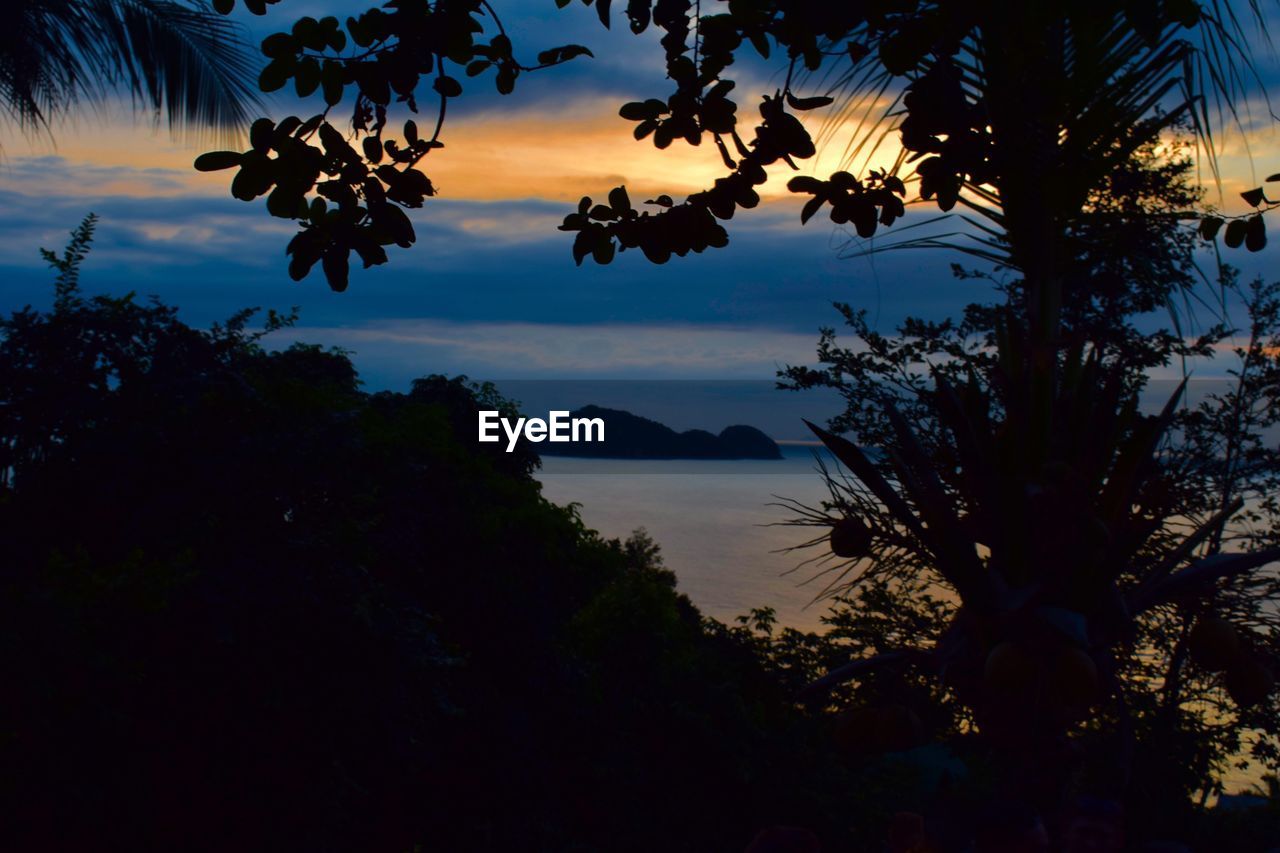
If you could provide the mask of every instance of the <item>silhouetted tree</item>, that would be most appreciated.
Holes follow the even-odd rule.
[[[977,590],[962,590],[949,619],[918,631],[923,645],[904,634],[861,646],[862,657],[820,683],[866,677],[869,667],[911,668],[938,673],[1004,759],[1009,791],[1039,797],[1042,808],[1054,809],[1068,790],[1087,784],[1124,799],[1146,817],[1170,814],[1195,789],[1207,792],[1252,728],[1261,730],[1251,750],[1265,766],[1275,762],[1276,579],[1255,570],[1276,558],[1271,497],[1280,460],[1263,442],[1276,375],[1268,343],[1276,334],[1273,290],[1227,288],[1250,307],[1250,340],[1241,350],[1236,386],[1182,411],[1171,403],[1158,418],[1140,414],[1137,401],[1151,368],[1208,355],[1235,330],[1218,326],[1196,339],[1137,328],[1193,286],[1197,190],[1188,183],[1189,161],[1157,157],[1149,145],[1094,193],[1064,237],[1066,281],[1083,284],[1063,291],[1052,355],[1057,393],[1048,395],[1042,380],[1023,387],[1034,352],[1017,326],[1025,304],[1021,280],[1010,276],[997,284],[1004,304],[971,306],[963,319],[938,323],[909,320],[895,339],[878,334],[848,305],[840,309],[860,344],[841,347],[830,329],[820,343],[821,372],[794,367],[787,375],[795,386],[830,385],[843,389],[849,408],[831,425],[888,454],[877,460],[831,434],[819,431],[859,479],[832,478],[832,516],[810,513],[805,521],[829,527],[839,586],[889,585],[890,597],[855,603],[908,611],[922,581],[954,589],[966,579],[935,556],[977,542],[981,561],[1014,598],[987,616],[969,610]],[[836,624],[860,620],[856,607],[846,610]]]
[[[1136,153],[1185,122],[1207,147],[1229,121],[1252,73],[1244,20],[1267,24],[1258,2],[1058,2],[718,3],[628,2],[625,13],[633,31],[660,28],[672,95],[625,104],[620,113],[660,149],[678,140],[715,143],[731,173],[680,203],[661,195],[642,213],[620,186],[600,205],[585,197],[561,228],[574,234],[574,259],[609,263],[618,252],[638,248],[654,262],[727,244],[724,221],[755,205],[770,169],[814,156],[816,144],[794,113],[833,105],[875,119],[883,94],[893,101],[879,123],[902,143],[902,155],[879,170],[792,179],[789,189],[807,196],[802,222],[822,210],[866,239],[901,218],[912,183],[921,201],[963,211],[968,226],[959,241],[933,236],[899,244],[951,248],[1010,272],[1000,304],[962,329],[980,337],[981,353],[950,342],[930,381],[908,382],[910,413],[886,394],[874,395],[880,456],[824,431],[818,433],[859,481],[860,511],[880,521],[872,530],[858,517],[833,530],[832,547],[847,558],[874,547],[928,573],[958,598],[955,617],[935,645],[857,661],[823,684],[893,663],[924,670],[959,697],[999,756],[1007,789],[1049,808],[1059,802],[1072,759],[1067,733],[1122,698],[1120,678],[1143,614],[1166,609],[1214,610],[1219,583],[1246,576],[1277,555],[1205,552],[1240,506],[1228,496],[1217,513],[1170,539],[1159,535],[1178,508],[1164,491],[1170,472],[1160,451],[1177,416],[1181,390],[1158,417],[1146,417],[1136,407],[1143,369],[1196,346],[1137,334],[1130,320],[1144,306],[1176,298],[1190,283],[1161,257],[1125,258],[1120,249],[1151,226],[1143,206],[1111,209]],[[363,137],[354,147],[322,115],[256,123],[252,151],[204,154],[197,168],[238,168],[232,193],[246,201],[267,194],[270,213],[304,225],[290,245],[290,273],[299,279],[321,260],[331,287],[345,287],[351,250],[368,266],[386,261],[386,245],[409,246],[415,235],[400,207],[418,207],[435,189],[416,165],[438,147],[447,102],[463,92],[450,63],[478,76],[493,70],[504,94],[524,69],[490,7],[481,0],[441,0],[374,10],[347,21],[306,19],[265,41],[265,89],[293,81],[302,95],[320,88],[331,107],[354,88],[354,127]],[[754,134],[740,134],[731,70],[739,53],[786,61],[785,83],[761,100]],[[411,101],[427,74],[440,101],[429,139],[408,122],[403,143],[386,138],[387,110],[397,100]],[[1227,245],[1264,246],[1265,222],[1257,212],[1227,225]],[[870,335],[880,358],[911,362],[913,351]],[[836,81],[827,93],[807,98],[797,90],[830,72]],[[543,54],[540,66],[586,52],[571,46]],[[912,336],[950,340],[956,328],[945,325]],[[1260,211],[1271,204],[1259,190],[1244,195]],[[1162,211],[1173,219],[1200,220],[1199,211]],[[612,4],[596,0],[595,7],[607,25]],[[344,53],[348,33],[359,49]]]
[[[639,248],[654,262],[727,244],[723,225],[737,209],[755,207],[769,168],[813,157],[816,144],[794,113],[828,107],[841,95],[842,116],[875,113],[880,94],[896,95],[882,128],[897,132],[905,150],[897,161],[860,179],[842,171],[828,180],[799,177],[788,188],[812,196],[801,219],[830,204],[832,219],[867,237],[903,216],[908,183],[918,183],[919,197],[949,211],[957,204],[988,222],[967,252],[1024,268],[1029,296],[1052,321],[1057,276],[1046,273],[1060,260],[1062,230],[1118,162],[1173,123],[1189,119],[1205,141],[1230,117],[1252,74],[1244,17],[1266,24],[1257,2],[1115,4],[1090,0],[1033,5],[1005,2],[777,3],[769,2],[696,4],[690,0],[640,0],[626,4],[625,15],[634,33],[657,27],[675,90],[670,96],[625,104],[620,114],[636,124],[636,136],[665,149],[677,140],[714,143],[732,173],[681,203],[659,195],[651,212],[638,212],[623,187],[615,189],[603,205],[586,198],[562,228],[575,233],[574,256],[608,263],[618,251]],[[411,246],[416,236],[401,208],[419,208],[435,189],[418,165],[439,147],[448,102],[464,93],[459,75],[481,78],[492,72],[499,93],[510,94],[520,74],[591,54],[578,44],[544,50],[533,64],[520,61],[495,9],[486,0],[440,0],[376,8],[346,20],[307,17],[263,41],[262,90],[273,91],[292,81],[299,95],[319,94],[329,109],[309,119],[259,120],[248,152],[211,152],[196,161],[200,170],[238,168],[232,195],[247,201],[267,194],[271,215],[300,221],[302,229],[290,245],[290,274],[301,279],[322,258],[331,287],[345,287],[351,250],[368,266],[386,262],[385,245]],[[740,132],[731,70],[739,52],[769,58],[779,52],[789,65],[783,88],[760,102],[761,122],[748,140]],[[429,137],[410,119],[399,141],[390,136],[391,110],[401,102],[414,112],[429,99],[435,102],[435,122]],[[1231,243],[1260,248],[1266,237],[1260,216],[1231,227]],[[330,110],[351,97],[355,147],[328,120]],[[794,90],[811,81],[834,78],[830,93],[805,98]],[[611,2],[594,3],[606,27],[611,21]],[[1244,194],[1255,207],[1269,206],[1260,190]],[[262,15],[266,0],[254,0],[247,8]]]
[[[243,129],[250,111],[259,106],[254,81],[257,70],[252,56],[245,48],[243,29],[220,16],[202,0],[14,0],[6,5],[5,25],[0,34],[0,109],[24,131],[46,131],[78,105],[101,107],[112,94],[127,94],[134,102],[167,117],[171,129],[212,129],[224,135]]]
[[[51,311],[20,310],[0,320],[0,667],[7,688],[0,709],[0,798],[6,803],[5,850],[504,850],[699,851],[743,848],[760,825],[800,822],[818,831],[832,849],[865,849],[885,809],[914,794],[915,778],[901,770],[843,766],[745,641],[708,621],[680,594],[652,539],[606,540],[584,526],[574,510],[545,502],[532,475],[538,457],[473,441],[478,409],[513,409],[490,388],[431,375],[405,393],[364,391],[346,355],[301,344],[271,352],[262,336],[292,321],[269,313],[264,331],[250,331],[248,310],[204,331],[183,324],[172,307],[132,297],[85,296],[77,279],[93,233],[90,219],[62,253],[45,253],[57,274]]]

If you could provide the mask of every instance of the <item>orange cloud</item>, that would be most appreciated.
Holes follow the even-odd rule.
[[[632,136],[633,123],[617,117],[618,99],[594,97],[577,101],[569,110],[550,117],[543,112],[498,112],[471,117],[446,127],[446,148],[428,158],[426,169],[442,192],[451,197],[486,200],[535,197],[575,202],[581,195],[603,196],[611,187],[625,183],[636,200],[664,192],[676,196],[704,190],[728,171],[711,142],[695,147],[679,141],[666,150],[657,150],[649,139],[638,142]],[[851,131],[839,127],[816,158],[800,163],[802,174],[828,175],[839,168]],[[783,164],[777,164],[761,193],[765,198],[786,196],[785,183],[794,173]],[[877,159],[890,162],[898,151],[896,143],[884,146]],[[751,106],[743,106],[743,136],[750,137]],[[810,117],[807,122],[816,137],[821,120]]]
[[[535,198],[574,202],[584,195],[602,197],[614,186],[626,184],[637,202],[664,192],[677,197],[708,188],[728,171],[711,143],[694,147],[678,141],[665,151],[656,149],[650,140],[636,141],[631,134],[634,124],[616,116],[621,97],[582,97],[559,111],[504,109],[451,117],[442,136],[447,146],[429,155],[422,166],[445,198],[484,201]],[[227,192],[230,172],[203,174],[192,170],[192,160],[203,149],[175,142],[163,133],[118,115],[99,127],[81,123],[61,129],[56,146],[25,141],[7,147],[10,159],[55,154],[73,167],[64,173],[39,173],[44,192],[70,195],[91,193],[134,196],[221,195]],[[848,135],[836,130],[817,158],[801,162],[802,173],[825,176],[840,167]],[[784,184],[794,173],[783,164],[775,165],[770,183],[759,189],[766,199],[788,196]],[[748,138],[755,121],[753,105],[744,102],[742,113],[743,135]],[[821,129],[820,118],[804,116],[815,137]],[[77,165],[93,167],[92,176],[75,169]],[[888,163],[897,149],[878,157]],[[20,181],[23,176],[12,171],[8,177]]]
[[[430,154],[422,165],[445,199],[485,201],[537,198],[573,203],[584,194],[601,199],[611,187],[626,183],[636,203],[663,192],[678,197],[707,188],[728,171],[710,141],[694,148],[679,140],[664,152],[632,137],[633,123],[616,116],[622,96],[581,96],[557,110],[499,108],[483,112],[451,114],[443,136],[446,147]],[[0,183],[39,179],[41,192],[62,195],[113,194],[132,196],[226,196],[230,173],[196,173],[190,164],[201,148],[175,142],[164,132],[117,113],[101,127],[82,122],[58,130],[56,146],[19,140],[5,145],[6,162],[0,163]],[[1228,213],[1248,212],[1238,193],[1260,183],[1261,177],[1280,170],[1280,134],[1270,127],[1222,135],[1219,156],[1222,198]],[[868,168],[889,166],[902,150],[894,134],[882,139],[873,156],[846,163],[848,152],[867,132],[854,114],[826,123],[827,110],[800,116],[820,144],[818,157],[800,163],[801,173],[824,177],[843,167],[860,174]],[[53,153],[65,159],[73,168],[27,176],[20,169],[25,157]],[[772,168],[770,182],[759,189],[767,204],[789,196],[784,184],[795,174],[781,162]],[[756,122],[754,99],[744,97],[740,110],[741,133],[748,138]],[[1206,167],[1202,178],[1210,185],[1210,200],[1219,201]],[[472,230],[484,231],[484,222],[469,223]],[[92,175],[76,169],[76,165],[94,167]],[[879,102],[871,113],[888,105]]]

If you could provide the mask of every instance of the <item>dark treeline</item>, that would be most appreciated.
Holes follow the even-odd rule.
[[[647,538],[608,542],[539,495],[533,454],[473,442],[477,409],[509,406],[459,379],[423,378],[407,393],[365,393],[346,355],[306,345],[271,353],[249,329],[249,311],[205,332],[183,324],[172,307],[130,298],[83,297],[75,282],[91,229],[82,227],[61,265],[53,311],[19,310],[1,324],[0,538],[5,551],[0,593],[0,665],[8,697],[0,706],[0,747],[8,849],[45,850],[619,850],[741,850],[762,824],[798,822],[842,836],[836,802],[851,791],[845,769],[814,740],[818,729],[791,715],[785,688],[768,676],[745,632],[708,624],[681,594]],[[876,796],[857,807],[870,822]],[[267,330],[288,321],[271,314]]]
[[[976,833],[1015,826],[1022,813],[1000,793],[990,755],[953,696],[922,673],[879,673],[842,687],[835,701],[797,702],[805,685],[851,658],[937,628],[951,605],[929,591],[870,583],[832,610],[824,636],[777,629],[767,608],[730,627],[705,618],[678,592],[651,539],[606,540],[540,496],[534,454],[472,441],[478,410],[516,411],[489,387],[431,375],[404,393],[364,391],[347,354],[302,344],[271,352],[260,339],[292,321],[269,312],[263,331],[251,331],[249,310],[201,332],[160,302],[82,295],[76,278],[93,230],[89,220],[62,256],[46,255],[59,272],[52,311],[21,310],[0,322],[0,533],[6,552],[0,583],[0,670],[11,689],[0,707],[0,748],[8,850],[55,850],[862,851],[928,834],[939,850],[966,850]],[[1129,827],[1138,839],[1174,829],[1185,839],[1231,839],[1235,849],[1258,850],[1278,827],[1275,806],[1237,816],[1195,809],[1184,795],[1203,781],[1189,766],[1173,776],[1162,822]]]

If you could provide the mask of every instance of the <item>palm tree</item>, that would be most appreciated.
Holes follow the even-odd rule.
[[[5,25],[0,31],[0,110],[24,132],[50,132],[53,123],[79,106],[102,107],[114,93],[127,93],[136,106],[166,115],[171,132],[210,129],[220,136],[240,130],[246,123],[249,110],[257,104],[255,63],[246,46],[241,28],[214,12],[203,0],[17,0],[6,8]]]
[[[578,232],[573,254],[607,264],[617,248],[640,247],[654,261],[728,242],[717,222],[756,205],[769,165],[812,157],[817,147],[785,107],[816,110],[843,95],[839,122],[869,126],[865,155],[887,137],[899,138],[903,152],[884,171],[791,179],[788,189],[808,195],[802,222],[829,204],[831,220],[870,237],[902,216],[908,187],[948,215],[954,208],[969,227],[888,245],[959,250],[1009,273],[980,353],[939,352],[933,377],[893,400],[890,392],[857,398],[847,377],[885,377],[864,361],[835,365],[829,376],[851,399],[842,426],[884,452],[873,458],[855,443],[813,428],[851,473],[866,500],[845,518],[823,518],[832,552],[851,573],[846,591],[895,561],[907,581],[931,580],[954,594],[956,618],[930,648],[908,647],[850,663],[817,682],[811,694],[883,667],[910,667],[941,680],[968,708],[1001,763],[1010,795],[1053,804],[1070,776],[1068,732],[1112,706],[1128,747],[1134,743],[1120,670],[1136,656],[1131,636],[1155,612],[1172,613],[1187,626],[1165,680],[1176,708],[1178,672],[1195,644],[1193,625],[1218,623],[1222,588],[1280,559],[1280,550],[1221,553],[1221,531],[1243,508],[1238,495],[1224,493],[1215,513],[1176,533],[1163,452],[1181,399],[1181,387],[1158,417],[1144,417],[1136,406],[1146,367],[1132,350],[1152,349],[1130,323],[1134,315],[1174,301],[1187,277],[1165,278],[1116,238],[1097,200],[1143,149],[1183,124],[1192,126],[1212,167],[1216,133],[1240,121],[1245,92],[1258,81],[1250,57],[1251,21],[1265,40],[1267,21],[1260,0],[1149,0],[1127,3],[1099,0],[897,0],[882,4],[762,3],[699,19],[691,61],[687,55],[689,19],[663,12],[669,74],[681,88],[670,100],[627,103],[620,112],[661,149],[680,135],[695,143],[709,131],[733,173],[711,189],[658,213],[636,213],[618,188],[605,208],[585,199],[561,229]],[[716,100],[733,87],[723,76],[739,48],[770,54],[770,35],[791,61],[781,93],[762,104],[755,139],[742,143]],[[1259,657],[1240,654],[1226,670],[1223,683],[1241,708],[1270,702],[1273,676]],[[835,79],[826,96],[798,98],[790,84]],[[1265,242],[1261,214],[1247,220],[1255,249]],[[1097,306],[1107,286],[1119,286],[1127,298]],[[1174,226],[1196,214],[1182,210],[1160,212]],[[1098,255],[1110,250],[1110,276],[1099,276]],[[732,139],[740,159],[735,163],[721,135]],[[1243,194],[1260,211],[1261,190]]]
[[[1157,418],[1143,418],[1135,410],[1143,373],[1111,333],[1130,321],[1127,312],[1097,315],[1089,329],[1070,323],[1063,312],[1096,297],[1097,278],[1073,246],[1073,233],[1095,213],[1088,201],[1137,151],[1180,123],[1191,124],[1213,163],[1214,132],[1233,122],[1251,73],[1245,22],[1252,18],[1264,33],[1266,21],[1258,2],[1176,2],[1121,4],[1087,0],[1027,2],[924,3],[851,33],[861,56],[840,82],[848,116],[865,115],[883,131],[900,135],[904,151],[894,168],[944,211],[960,212],[970,227],[957,234],[901,240],[897,247],[950,247],[1014,272],[992,336],[992,359],[966,376],[941,372],[919,400],[939,428],[931,436],[889,406],[882,460],[870,459],[854,443],[814,428],[870,492],[879,533],[900,543],[960,601],[956,620],[935,646],[856,661],[823,679],[823,687],[885,665],[913,665],[936,672],[974,712],[980,727],[1012,761],[1011,784],[1048,802],[1064,779],[1060,746],[1071,725],[1109,703],[1124,721],[1124,694],[1116,676],[1136,621],[1159,608],[1179,613],[1190,628],[1198,617],[1213,619],[1219,584],[1280,559],[1280,551],[1218,554],[1214,545],[1241,503],[1224,495],[1222,510],[1176,538],[1159,539],[1171,516],[1159,497],[1160,453],[1182,389]],[[842,199],[847,177],[829,182],[804,179],[797,187],[819,199]],[[1271,678],[1255,660],[1242,660],[1258,690],[1245,691],[1248,705],[1264,701]],[[1055,697],[1068,676],[1080,682],[1079,696]],[[878,102],[897,86],[903,94],[877,117]],[[1165,682],[1173,684],[1186,655],[1180,650]]]

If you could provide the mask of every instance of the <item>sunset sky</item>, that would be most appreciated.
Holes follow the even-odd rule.
[[[215,144],[177,141],[126,107],[57,127],[54,140],[24,138],[13,126],[0,126],[0,311],[49,303],[50,280],[36,249],[61,247],[67,231],[93,210],[102,220],[83,283],[88,292],[158,294],[195,323],[205,324],[247,305],[301,309],[301,339],[349,347],[371,387],[401,387],[411,377],[433,372],[467,373],[475,377],[673,377],[770,379],[779,364],[811,361],[818,327],[838,321],[829,304],[838,299],[869,310],[879,329],[888,333],[908,313],[939,318],[986,294],[984,283],[953,281],[947,269],[955,257],[940,253],[887,253],[871,259],[840,259],[847,236],[820,216],[802,228],[780,169],[766,188],[766,203],[731,222],[731,247],[653,267],[638,252],[623,254],[609,267],[573,265],[569,237],[555,228],[583,194],[602,199],[610,187],[624,182],[638,201],[664,191],[674,196],[703,188],[724,171],[711,145],[693,148],[678,142],[664,153],[631,138],[632,123],[616,116],[621,102],[669,94],[654,33],[633,37],[621,20],[605,32],[593,11],[575,3],[561,12],[551,0],[506,0],[498,5],[519,54],[530,58],[540,49],[573,41],[590,46],[597,56],[521,78],[514,96],[497,97],[489,77],[465,82],[468,95],[452,104],[442,149],[423,164],[441,194],[414,215],[419,241],[411,250],[392,249],[389,265],[354,273],[347,293],[331,294],[318,271],[300,284],[288,279],[284,251],[292,226],[228,195],[229,172],[200,175],[191,169],[192,158]],[[1229,209],[1243,209],[1237,193],[1280,169],[1280,140],[1259,90],[1251,101],[1247,132],[1224,137],[1222,195]],[[237,10],[254,42],[305,14],[344,16],[368,4],[285,0],[259,20]],[[772,91],[781,81],[765,66],[739,68],[740,121],[754,119],[754,92]],[[1271,96],[1280,104],[1280,66],[1273,50],[1261,46],[1257,59]],[[1277,270],[1277,239],[1262,255],[1231,254],[1247,273]],[[804,171],[825,176],[839,166],[844,140],[837,138]],[[315,112],[282,97],[268,102],[268,115]],[[891,150],[871,163],[887,165]]]

